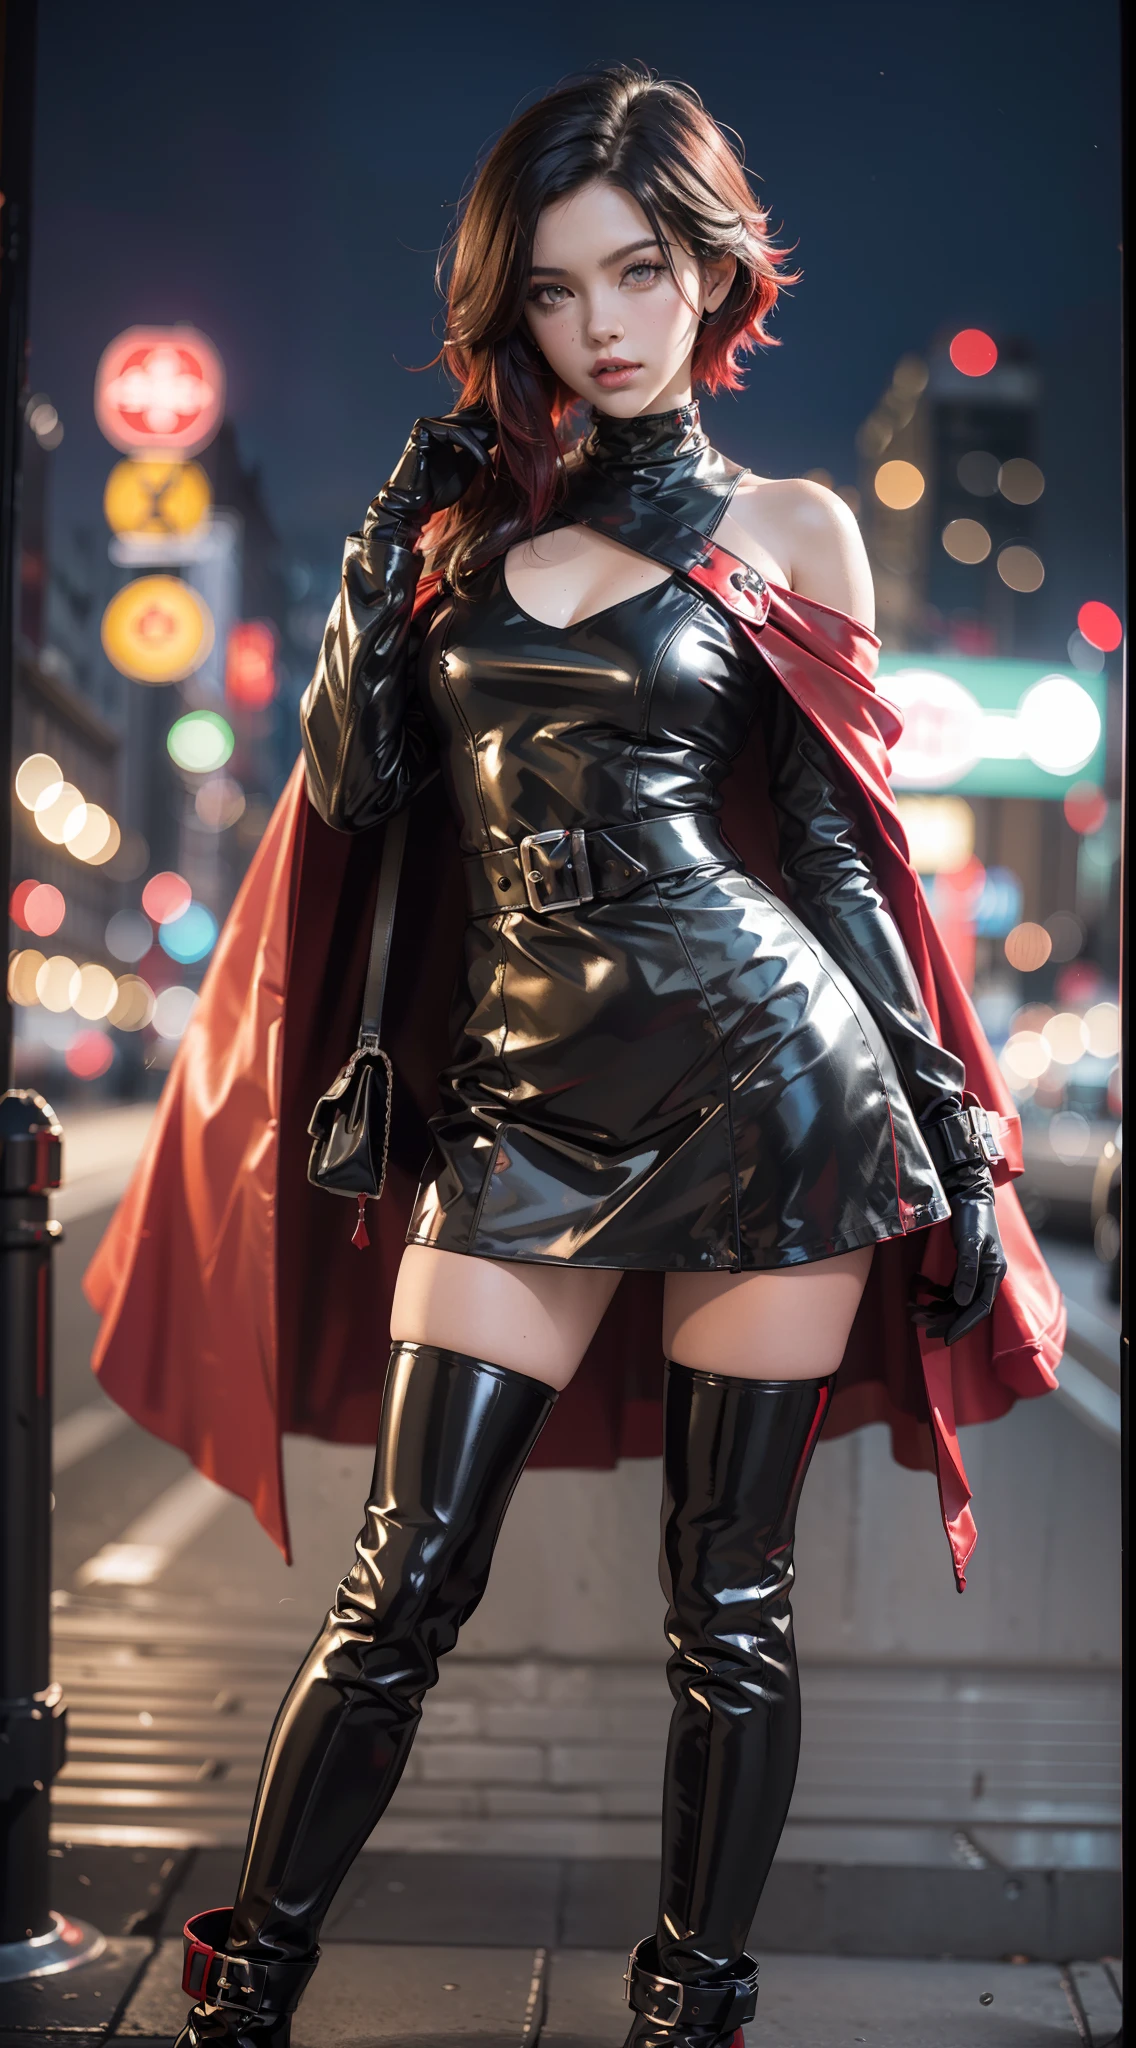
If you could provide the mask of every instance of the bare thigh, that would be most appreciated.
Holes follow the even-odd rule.
[[[459,1351],[528,1375],[559,1391],[567,1385],[576,1371],[623,1274],[618,1271],[547,1266],[493,1260],[410,1244],[403,1253],[392,1306],[391,1335],[393,1343],[425,1343]]]
[[[664,1292],[663,1343],[667,1358],[695,1369],[754,1379],[809,1379],[827,1376],[839,1367],[867,1279],[875,1249],[870,1245],[845,1254],[806,1264],[746,1274],[668,1274]]]

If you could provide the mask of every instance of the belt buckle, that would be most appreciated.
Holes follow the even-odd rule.
[[[580,826],[525,835],[519,842],[521,876],[530,908],[538,915],[578,907],[594,899],[594,888],[587,854],[585,830]],[[547,880],[563,872],[566,866],[570,868],[577,892],[545,899],[539,892]],[[558,867],[550,861],[543,867],[537,864],[544,856],[544,850],[563,845],[567,841],[566,858]]]

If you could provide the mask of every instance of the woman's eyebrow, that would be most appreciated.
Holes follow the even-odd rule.
[[[656,237],[647,237],[623,246],[602,259],[600,267],[610,267],[635,252],[644,249],[661,247]],[[562,276],[568,274],[564,267],[533,264],[531,274]]]

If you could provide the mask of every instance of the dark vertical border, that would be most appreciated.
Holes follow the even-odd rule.
[[[1132,1777],[1130,1664],[1132,1639],[1131,1604],[1130,1341],[1131,1292],[1128,1263],[1129,1146],[1123,1145],[1121,1172],[1121,1473],[1123,1774],[1122,1779],[1122,1894],[1124,1970],[1125,1986],[1132,1984]],[[1132,57],[1129,7],[1120,0],[1119,11],[1121,98],[1121,285],[1122,528],[1125,540],[1124,561],[1127,570],[1128,505],[1127,500],[1128,464],[1126,430],[1130,416],[1130,365],[1126,251],[1130,211],[1128,187],[1131,85],[1128,67]],[[1120,910],[1121,1104],[1123,1118],[1128,1107],[1130,1074],[1130,950],[1126,921],[1130,897],[1129,765],[1126,746],[1130,729],[1128,631],[1122,641],[1121,843]],[[1127,2038],[1123,2021],[1119,2041]]]
[[[20,502],[20,460],[26,365],[37,0],[0,0],[0,908],[7,937],[11,877],[13,689],[14,685],[16,561]],[[5,983],[0,1002],[0,1092],[8,1085],[11,1071],[11,1010],[7,995],[5,960]]]

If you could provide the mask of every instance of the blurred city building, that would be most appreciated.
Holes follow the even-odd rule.
[[[16,1011],[16,1079],[46,1087],[52,1096],[155,1093],[187,1022],[211,949],[297,753],[296,708],[311,665],[312,622],[294,600],[311,578],[285,566],[258,469],[242,460],[235,427],[223,413],[224,375],[209,344],[191,330],[130,330],[105,351],[95,391],[99,423],[124,457],[110,468],[100,525],[51,518],[51,465],[65,428],[47,394],[33,394],[25,409],[15,750],[14,890],[9,907],[9,987]],[[192,379],[173,351],[199,343],[205,372],[199,383],[215,416],[203,422],[168,408],[192,404]]]
[[[1087,1234],[1094,1226],[1093,1187],[1099,1160],[1118,1134],[1121,620],[1090,590],[1057,633],[1037,599],[1047,576],[1037,514],[1047,481],[1039,464],[1045,395],[1040,370],[1027,345],[967,328],[899,361],[879,402],[859,430],[859,516],[874,575],[882,652],[878,686],[904,711],[905,731],[892,763],[901,812],[938,921],[1022,1110],[1027,1166],[1022,1192],[1031,1220]],[[1095,1223],[1101,1257],[1115,1257],[1116,1221],[1106,1212]]]
[[[878,630],[887,649],[948,647],[967,654],[1042,653],[1028,600],[1041,587],[1045,570],[1035,542],[1036,506],[1045,486],[1037,458],[1042,383],[1030,350],[1020,342],[1001,343],[988,368],[976,334],[969,357],[957,338],[939,340],[924,359],[910,354],[897,363],[891,382],[857,436],[863,529],[876,585]],[[950,348],[971,368],[959,368]]]

